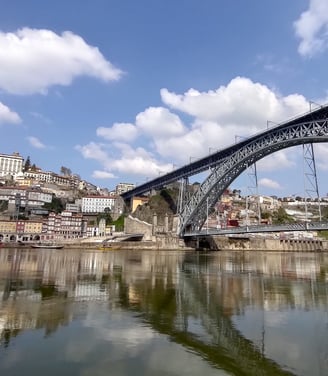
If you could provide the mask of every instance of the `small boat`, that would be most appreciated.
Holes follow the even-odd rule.
[[[32,248],[47,249],[61,249],[65,246],[61,244],[51,243],[36,243],[31,245]]]
[[[105,250],[109,251],[112,250],[117,250],[121,248],[122,247],[118,244],[113,243],[115,244],[112,243],[112,242],[104,242],[97,248],[100,250],[107,251]]]

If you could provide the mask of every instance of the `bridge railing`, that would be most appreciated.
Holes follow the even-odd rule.
[[[218,228],[207,228],[200,230],[202,231],[186,232],[184,233],[184,237],[188,237],[212,235],[218,235],[241,234],[266,233],[281,232],[307,231],[313,231],[328,230],[328,222],[299,222],[301,223],[296,223],[277,225],[252,225],[236,227]]]

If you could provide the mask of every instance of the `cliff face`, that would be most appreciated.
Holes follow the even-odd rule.
[[[169,221],[169,227],[171,228],[172,225],[173,215],[176,214],[177,206],[178,190],[174,189],[163,189],[158,193],[150,197],[149,202],[143,205],[139,205],[135,211],[132,215],[137,218],[148,223],[152,224],[154,214],[158,215],[157,216],[157,221],[158,225],[164,225],[164,219],[167,214]]]

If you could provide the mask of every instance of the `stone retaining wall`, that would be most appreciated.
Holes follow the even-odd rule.
[[[125,218],[124,225],[124,232],[127,234],[144,234],[143,240],[148,241],[148,240],[152,240],[153,228],[152,224],[145,222],[131,216],[129,216]]]
[[[256,237],[252,238],[226,237],[219,236],[215,237],[212,237],[218,250],[252,250],[287,251],[303,252],[324,251],[328,251],[328,244],[326,240],[314,239],[272,239]]]

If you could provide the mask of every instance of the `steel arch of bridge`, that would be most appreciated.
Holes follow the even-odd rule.
[[[179,233],[181,237],[186,232],[195,232],[200,231],[207,218],[208,210],[213,207],[227,187],[245,170],[254,163],[268,155],[280,150],[290,147],[302,144],[324,142],[328,142],[328,119],[327,114],[324,118],[298,123],[289,124],[272,129],[267,131],[239,144],[239,148],[226,158],[222,158],[194,195],[183,205],[183,209],[180,214]]]
[[[254,136],[193,162],[138,186],[131,190],[122,194],[122,198],[127,201],[133,197],[162,187],[166,185],[211,169],[211,173],[201,185],[198,191],[184,202],[179,213],[180,220],[178,232],[181,237],[186,233],[199,231],[207,219],[207,213],[215,204],[226,188],[249,166],[268,155],[285,148],[303,144],[328,142],[328,104],[315,110],[294,118]]]

